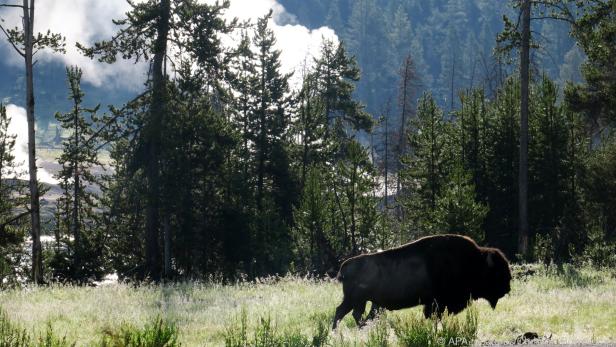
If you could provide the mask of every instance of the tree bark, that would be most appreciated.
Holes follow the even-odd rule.
[[[518,253],[525,259],[528,254],[529,229],[528,222],[528,136],[529,92],[530,72],[529,74],[530,56],[530,24],[531,0],[524,0],[522,6],[522,41],[520,63],[521,103],[519,162],[519,215],[518,238]]]
[[[385,127],[384,150],[385,151],[384,158],[384,172],[385,190],[384,201],[385,211],[388,212],[389,189],[389,169],[389,161],[388,163],[389,155],[389,140],[388,142],[389,134],[389,126],[388,122],[389,114],[388,109],[384,116],[384,123]],[[397,189],[396,193],[399,193],[399,189]],[[400,158],[398,158],[399,163]]]
[[[168,214],[164,214],[163,219],[164,246],[164,275],[165,279],[171,279],[171,230],[169,218]]]
[[[412,112],[411,101],[413,97],[413,80],[416,79],[416,74],[411,55],[409,54],[405,58],[401,73],[402,73],[401,90],[401,94],[399,97],[399,105],[401,109],[399,133],[396,163],[396,198],[401,200],[402,188],[401,183],[402,161],[406,153],[407,141],[406,131],[407,116]],[[400,204],[397,204],[396,209],[396,214],[399,221],[404,221],[404,212]]]
[[[73,172],[74,186],[73,207],[73,211],[72,215],[73,219],[72,227],[72,231],[74,239],[74,256],[75,276],[79,279],[81,271],[81,240],[80,236],[79,213],[80,183],[80,176],[77,157],[78,153],[75,152],[73,160]],[[78,101],[75,97],[74,114],[74,132],[75,150],[78,151],[79,145],[79,106]]]
[[[170,0],[161,0],[159,7],[159,14],[157,28],[157,36],[154,48],[154,57],[152,67],[152,97],[150,115],[146,133],[146,140],[149,155],[147,167],[148,193],[146,212],[146,273],[153,281],[160,281],[161,270],[159,244],[159,207],[160,203],[159,184],[159,156],[162,127],[166,106],[166,83],[163,68],[166,55],[170,17]]]
[[[35,106],[33,86],[33,36],[34,10],[35,0],[23,0],[23,13],[24,45],[26,77],[26,108],[28,128],[28,150],[29,172],[30,205],[31,225],[32,251],[32,279],[35,284],[43,283],[42,258],[42,248],[40,240],[41,231],[40,218],[40,210],[39,193],[37,175],[36,154],[35,121],[34,108]]]

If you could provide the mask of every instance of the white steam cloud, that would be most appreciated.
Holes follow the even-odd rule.
[[[25,109],[9,103],[6,108],[7,115],[11,120],[8,129],[8,134],[17,135],[14,152],[17,176],[16,178],[23,179],[29,179],[28,168],[28,153],[27,118]],[[51,184],[56,184],[57,180],[46,169],[39,168],[37,171],[39,181]]]
[[[283,73],[295,72],[290,82],[292,87],[297,88],[301,85],[301,70],[306,62],[309,66],[313,57],[318,57],[320,52],[320,47],[324,39],[337,42],[338,38],[334,30],[328,27],[323,27],[312,30],[297,23],[295,16],[287,12],[284,7],[274,0],[232,0],[226,15],[229,18],[237,18],[241,21],[248,20],[255,22],[257,18],[262,17],[272,10],[273,14],[270,26],[274,32],[277,40],[276,49],[281,50],[281,62]]]
[[[142,88],[145,78],[146,68],[145,64],[134,65],[132,61],[118,60],[116,63],[109,65],[84,57],[75,46],[76,41],[88,46],[99,40],[110,38],[117,29],[111,20],[124,17],[125,12],[130,10],[126,0],[46,0],[37,2],[35,17],[35,31],[42,32],[49,30],[66,36],[66,55],[56,54],[46,51],[40,52],[39,58],[42,62],[51,61],[60,61],[67,65],[78,65],[84,72],[84,81],[100,87],[114,89],[118,88],[136,91]],[[224,14],[229,19],[236,17],[241,20],[253,20],[264,15],[271,9],[273,13],[271,26],[277,37],[277,48],[283,51],[281,56],[283,71],[292,72],[303,63],[310,54],[318,54],[318,50],[323,38],[338,41],[334,31],[326,26],[312,30],[296,23],[295,16],[289,13],[275,0],[232,0],[230,7]],[[24,64],[3,37],[0,41],[0,52],[7,62],[18,69]],[[21,18],[19,10],[14,8],[2,8],[0,14],[6,27],[21,26]],[[214,0],[202,0],[210,3]],[[297,84],[297,78],[292,82]]]

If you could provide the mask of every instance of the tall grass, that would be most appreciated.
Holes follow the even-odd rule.
[[[317,317],[313,331],[309,336],[304,334],[298,329],[288,330],[280,330],[269,316],[259,318],[252,334],[249,334],[249,327],[245,309],[242,309],[241,313],[238,319],[226,328],[224,339],[226,347],[321,347],[327,345],[329,338],[329,330],[327,326],[327,322],[323,320],[323,316]]]
[[[400,346],[408,347],[435,346],[466,346],[473,345],[477,339],[478,325],[478,314],[477,310],[474,306],[470,306],[462,315],[455,316],[445,313],[440,320],[435,316],[429,319],[425,319],[420,315],[410,316],[394,319],[392,324],[394,332]]]
[[[24,329],[20,328],[16,326],[12,323],[4,310],[0,310],[0,347],[28,347],[30,343],[30,338]]]
[[[148,324],[142,329],[137,328],[129,324],[125,324],[117,331],[105,331],[99,342],[91,347],[177,347],[181,345],[177,342],[178,331],[174,324],[169,324],[158,316],[152,323]],[[54,332],[50,324],[48,324],[45,332],[36,338],[34,338],[24,329],[18,326],[10,320],[4,310],[0,310],[0,347],[72,347],[76,346],[76,342],[69,342],[65,337],[59,338]]]
[[[60,338],[56,336],[51,326],[49,324],[44,333],[36,338],[32,338],[27,332],[26,330],[20,327],[11,321],[4,310],[0,309],[0,347],[70,347],[75,346],[75,343],[68,342],[65,337]]]
[[[107,346],[119,346],[125,335],[140,336],[144,330],[155,331],[161,344],[191,346],[253,346],[264,341],[271,341],[274,345],[305,346],[370,346],[427,345],[438,338],[455,337],[469,340],[476,325],[476,342],[510,342],[528,332],[551,337],[550,341],[562,343],[616,343],[616,278],[614,270],[566,267],[559,269],[535,264],[522,267],[513,266],[512,292],[500,300],[494,311],[484,299],[473,302],[476,317],[463,310],[451,323],[446,316],[439,324],[423,318],[420,307],[389,312],[359,330],[350,314],[346,316],[335,331],[329,330],[335,308],[342,298],[341,285],[334,281],[319,281],[290,276],[254,283],[223,284],[215,282],[136,286],[122,283],[101,287],[84,287],[57,285],[0,291],[0,305],[7,312],[0,314],[0,347],[8,346],[25,347],[36,343],[47,334],[48,327],[53,327],[52,336],[61,336],[69,346],[74,342],[80,347],[100,346],[104,338]],[[173,338],[163,338],[170,329],[174,331]],[[164,322],[156,328],[156,316]]]
[[[366,347],[386,347],[390,346],[389,335],[389,328],[388,323],[389,323],[385,314],[381,314],[373,325],[368,334],[367,340],[365,344]]]
[[[101,347],[177,347],[181,345],[177,342],[178,334],[178,330],[176,326],[163,320],[161,317],[156,317],[153,322],[149,323],[142,329],[137,328],[129,324],[125,323],[117,332],[111,331],[106,331],[99,345]]]
[[[464,316],[454,316],[446,314],[440,319],[435,317],[428,319],[415,315],[389,319],[385,313],[381,315],[367,326],[368,331],[366,341],[359,341],[359,346],[372,347],[386,347],[390,346],[413,347],[470,346],[477,340],[478,315],[477,310],[471,306],[466,312]],[[256,325],[252,329],[248,325],[246,310],[242,310],[240,317],[225,330],[225,347],[310,347],[333,346],[358,346],[357,342],[341,334],[334,340],[330,342],[329,320],[324,320],[324,315],[317,322],[310,334],[303,334],[297,330],[290,331],[278,328],[269,316],[259,318]],[[396,338],[393,341],[390,337],[392,329]]]

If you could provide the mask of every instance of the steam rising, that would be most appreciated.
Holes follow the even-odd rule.
[[[111,65],[98,62],[82,56],[75,46],[76,41],[89,46],[100,39],[109,39],[118,28],[112,23],[112,19],[123,18],[125,12],[129,10],[129,6],[125,0],[47,0],[36,2],[35,31],[43,32],[48,29],[66,36],[66,54],[62,55],[41,51],[38,56],[40,62],[61,61],[67,65],[78,65],[84,72],[84,81],[99,87],[114,89],[118,88],[134,91],[141,90],[145,79],[146,65],[142,63],[136,66],[130,61],[119,60]],[[277,37],[277,48],[283,51],[281,56],[283,71],[289,72],[300,66],[309,54],[317,52],[323,37],[332,40],[338,40],[335,32],[327,26],[312,30],[296,23],[295,16],[286,12],[283,6],[273,0],[232,0],[230,7],[224,14],[229,19],[236,17],[241,20],[255,20],[273,9],[273,17],[271,26]],[[23,62],[3,37],[0,41],[0,53],[13,68],[22,68]],[[12,8],[2,8],[0,12],[0,17],[6,20],[3,24],[7,27],[14,27],[22,25],[19,10]],[[214,0],[202,0],[210,3]],[[298,83],[296,78],[293,82]]]
[[[8,128],[8,133],[11,134],[17,135],[14,151],[15,159],[15,164],[17,164],[17,168],[18,178],[25,180],[29,178],[28,171],[28,133],[26,111],[24,108],[11,104],[6,107],[7,114],[11,121]],[[37,172],[39,181],[51,184],[56,184],[57,180],[46,170],[39,168]]]

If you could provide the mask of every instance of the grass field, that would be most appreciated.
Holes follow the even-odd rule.
[[[0,306],[12,321],[34,334],[42,334],[49,324],[59,336],[66,336],[68,341],[77,341],[77,346],[88,346],[96,343],[104,332],[117,329],[125,322],[141,327],[159,316],[175,325],[179,332],[179,340],[183,346],[223,346],[230,328],[238,325],[244,311],[248,327],[248,335],[252,336],[254,327],[269,319],[273,330],[282,331],[294,331],[312,335],[317,321],[329,322],[341,298],[341,285],[333,281],[313,281],[290,276],[282,278],[232,285],[189,283],[157,286],[145,285],[115,284],[97,287],[52,286],[0,292]],[[474,303],[473,310],[478,316],[477,342],[495,341],[510,342],[525,332],[535,332],[553,343],[590,342],[616,342],[616,272],[609,270],[600,271],[566,266],[560,270],[538,266],[515,267],[511,293],[501,300],[495,311],[483,300]],[[329,345],[362,345],[374,340],[375,334],[382,334],[394,347],[398,342],[392,328],[397,321],[418,319],[421,310],[415,308],[389,313],[360,330],[348,314],[337,331],[329,333]],[[456,317],[463,321],[469,314],[462,313]]]

